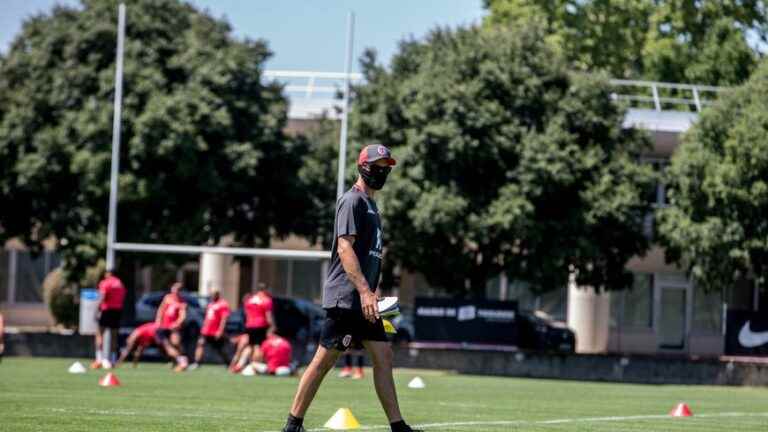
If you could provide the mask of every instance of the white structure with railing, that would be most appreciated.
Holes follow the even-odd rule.
[[[728,90],[726,88],[702,85],[614,79],[608,83],[615,89],[611,96],[616,103],[627,104],[628,110],[624,123],[624,127],[636,127],[655,132],[680,133],[686,131],[698,117],[703,108],[714,103],[720,93]],[[264,80],[281,82],[290,102],[289,117],[293,119],[311,119],[325,116],[338,120],[343,109],[341,97],[345,74],[338,72],[301,71],[291,70],[266,70],[263,74]],[[351,73],[350,80],[353,85],[364,84],[363,74]]]

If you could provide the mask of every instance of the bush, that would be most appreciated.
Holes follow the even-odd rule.
[[[68,328],[72,328],[76,326],[79,320],[78,309],[76,302],[77,294],[77,289],[75,285],[67,282],[62,268],[59,268],[48,274],[43,282],[43,288],[45,301],[56,323]]]

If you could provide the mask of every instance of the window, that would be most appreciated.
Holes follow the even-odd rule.
[[[293,287],[292,292],[294,297],[316,302],[321,302],[321,282],[322,262],[318,261],[300,261],[298,260],[293,262]]]
[[[621,292],[616,292],[612,293],[611,302],[611,325],[614,327],[643,329],[652,327],[653,319],[653,275],[648,273],[635,273],[633,286],[628,290]]]
[[[694,292],[693,317],[692,327],[694,331],[709,333],[717,333],[721,331],[722,325],[722,296],[721,292],[705,293],[702,288],[696,287]]]
[[[538,309],[537,298],[530,289],[528,283],[521,281],[509,281],[507,297],[510,300],[516,300],[518,303],[518,308],[521,310],[533,310]]]
[[[668,159],[645,159],[645,163],[650,164],[653,168],[654,172],[659,176],[658,180],[645,192],[645,200],[653,206],[653,210],[643,217],[643,231],[646,237],[652,240],[655,238],[656,230],[655,209],[662,208],[667,206],[667,187],[663,180],[663,176],[669,164]]]
[[[30,251],[18,250],[1,250],[0,255],[0,302],[15,303],[43,303],[43,281],[49,273],[60,265],[60,257],[53,251],[44,251],[34,256]]]

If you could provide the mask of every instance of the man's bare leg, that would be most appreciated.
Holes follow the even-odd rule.
[[[310,364],[309,364],[301,378],[290,412],[291,415],[298,418],[304,418],[307,410],[315,396],[324,378],[330,369],[334,367],[341,353],[340,351],[327,349],[324,347],[320,346]]]
[[[398,422],[402,420],[402,416],[399,408],[393,376],[393,355],[391,347],[388,342],[371,341],[365,341],[362,343],[372,358],[374,382],[376,391],[381,404],[390,423]]]
[[[99,326],[94,336],[95,360],[91,365],[91,368],[100,368],[102,365],[102,360],[103,360],[102,356],[103,334],[104,328]]]
[[[181,353],[170,341],[166,340],[163,345],[167,355],[175,360],[177,365],[174,369],[174,371],[179,372],[184,371],[188,366],[188,361],[186,357],[181,354]]]
[[[194,364],[199,364],[201,361],[203,357],[204,353],[204,348],[205,342],[204,338],[201,336],[197,339],[194,357]]]
[[[112,361],[116,361],[118,354],[119,356],[118,347],[118,328],[112,328],[108,330],[111,334],[110,341],[109,354],[110,352],[109,358],[106,360]]]

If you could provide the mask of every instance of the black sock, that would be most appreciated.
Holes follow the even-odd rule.
[[[351,368],[352,366],[352,357],[350,354],[346,354],[345,356],[344,354],[344,360],[345,366]]]
[[[286,428],[292,428],[296,430],[300,429],[303,425],[303,418],[296,417],[291,414],[289,414],[286,424]]]
[[[359,355],[358,357],[357,355],[357,365],[360,369],[361,368],[364,366],[364,357],[363,355]]]
[[[404,420],[399,420],[401,421],[394,422],[390,424],[392,432],[409,432],[411,431],[410,427],[406,424]]]

